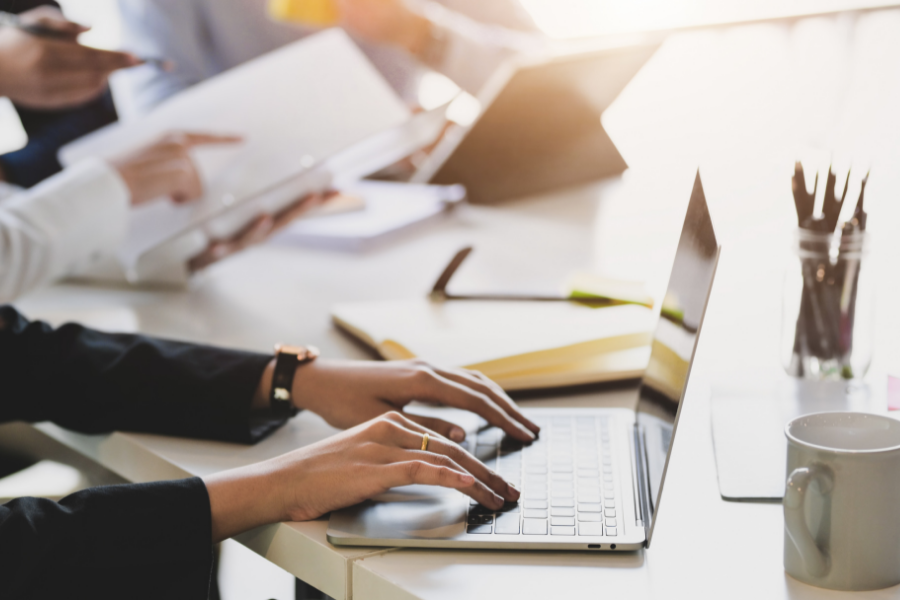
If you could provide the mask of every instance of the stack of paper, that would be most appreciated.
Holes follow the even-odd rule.
[[[623,305],[597,309],[570,302],[435,301],[423,300],[338,305],[331,311],[334,323],[373,348],[387,360],[422,358],[440,366],[469,368],[480,371],[508,390],[558,387],[640,377],[647,364],[655,313],[650,308],[637,305]]]
[[[362,209],[324,218],[299,220],[291,224],[278,238],[278,242],[333,250],[352,251],[364,251],[388,242],[410,230],[442,217],[465,198],[465,188],[461,186],[444,186],[376,181],[361,181],[341,189],[344,195],[359,199]]]

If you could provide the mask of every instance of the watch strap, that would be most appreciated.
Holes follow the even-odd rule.
[[[276,359],[270,395],[270,406],[277,416],[285,418],[294,416],[299,412],[293,403],[292,392],[294,378],[297,370],[300,366],[316,359],[320,353],[315,347],[292,346],[279,344],[275,346]]]

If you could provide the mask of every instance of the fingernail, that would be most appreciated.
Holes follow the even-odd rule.
[[[452,440],[456,442],[461,442],[465,440],[466,434],[461,428],[455,427],[451,429],[449,436]]]

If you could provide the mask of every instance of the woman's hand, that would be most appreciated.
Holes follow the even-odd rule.
[[[348,428],[390,411],[400,411],[411,402],[415,401],[458,408],[474,412],[516,439],[527,442],[534,439],[540,428],[524,416],[501,387],[480,373],[463,369],[439,368],[420,360],[381,362],[319,359],[299,367],[295,374],[292,391],[293,402],[299,408],[314,411],[335,427]],[[465,440],[465,432],[458,426],[440,419],[408,414],[408,418],[457,442]],[[274,360],[264,374],[255,406],[268,406],[268,393],[274,367]]]
[[[139,59],[128,53],[101,50],[77,44],[77,37],[89,28],[66,20],[57,8],[42,6],[20,14],[21,22],[26,25],[36,25],[57,31],[63,39],[52,39],[34,35],[13,27],[0,27],[0,96],[5,96],[22,105],[37,109],[51,109],[75,106],[94,99],[106,89],[108,76],[116,70],[141,64]]]
[[[337,0],[341,26],[350,33],[369,42],[392,45],[401,48],[414,55],[418,55],[425,49],[431,30],[431,23],[425,17],[410,9],[404,0]]]
[[[325,203],[334,196],[337,192],[325,192],[306,195],[276,215],[262,214],[232,237],[225,239],[213,239],[202,252],[191,258],[188,262],[188,267],[191,272],[197,272],[227,257],[240,252],[252,246],[263,242],[301,216]]]
[[[167,196],[177,203],[187,202],[203,196],[203,184],[190,153],[191,149],[199,146],[210,145],[235,144],[241,141],[240,137],[233,136],[183,132],[174,132],[165,135],[157,141],[116,160],[111,161],[111,165],[118,171],[131,193],[131,205],[139,205],[160,197]]]
[[[205,477],[211,505],[213,543],[259,525],[284,521],[306,521],[344,507],[351,506],[398,486],[421,484],[457,489],[485,506],[499,508],[507,501],[517,501],[521,493],[462,448],[396,412],[391,412],[327,439],[265,462]],[[430,435],[427,452],[420,450],[425,432]]]

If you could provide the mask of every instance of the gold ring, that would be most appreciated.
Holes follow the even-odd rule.
[[[421,448],[422,451],[427,451],[429,443],[429,437],[428,433],[424,433],[423,436]]]

